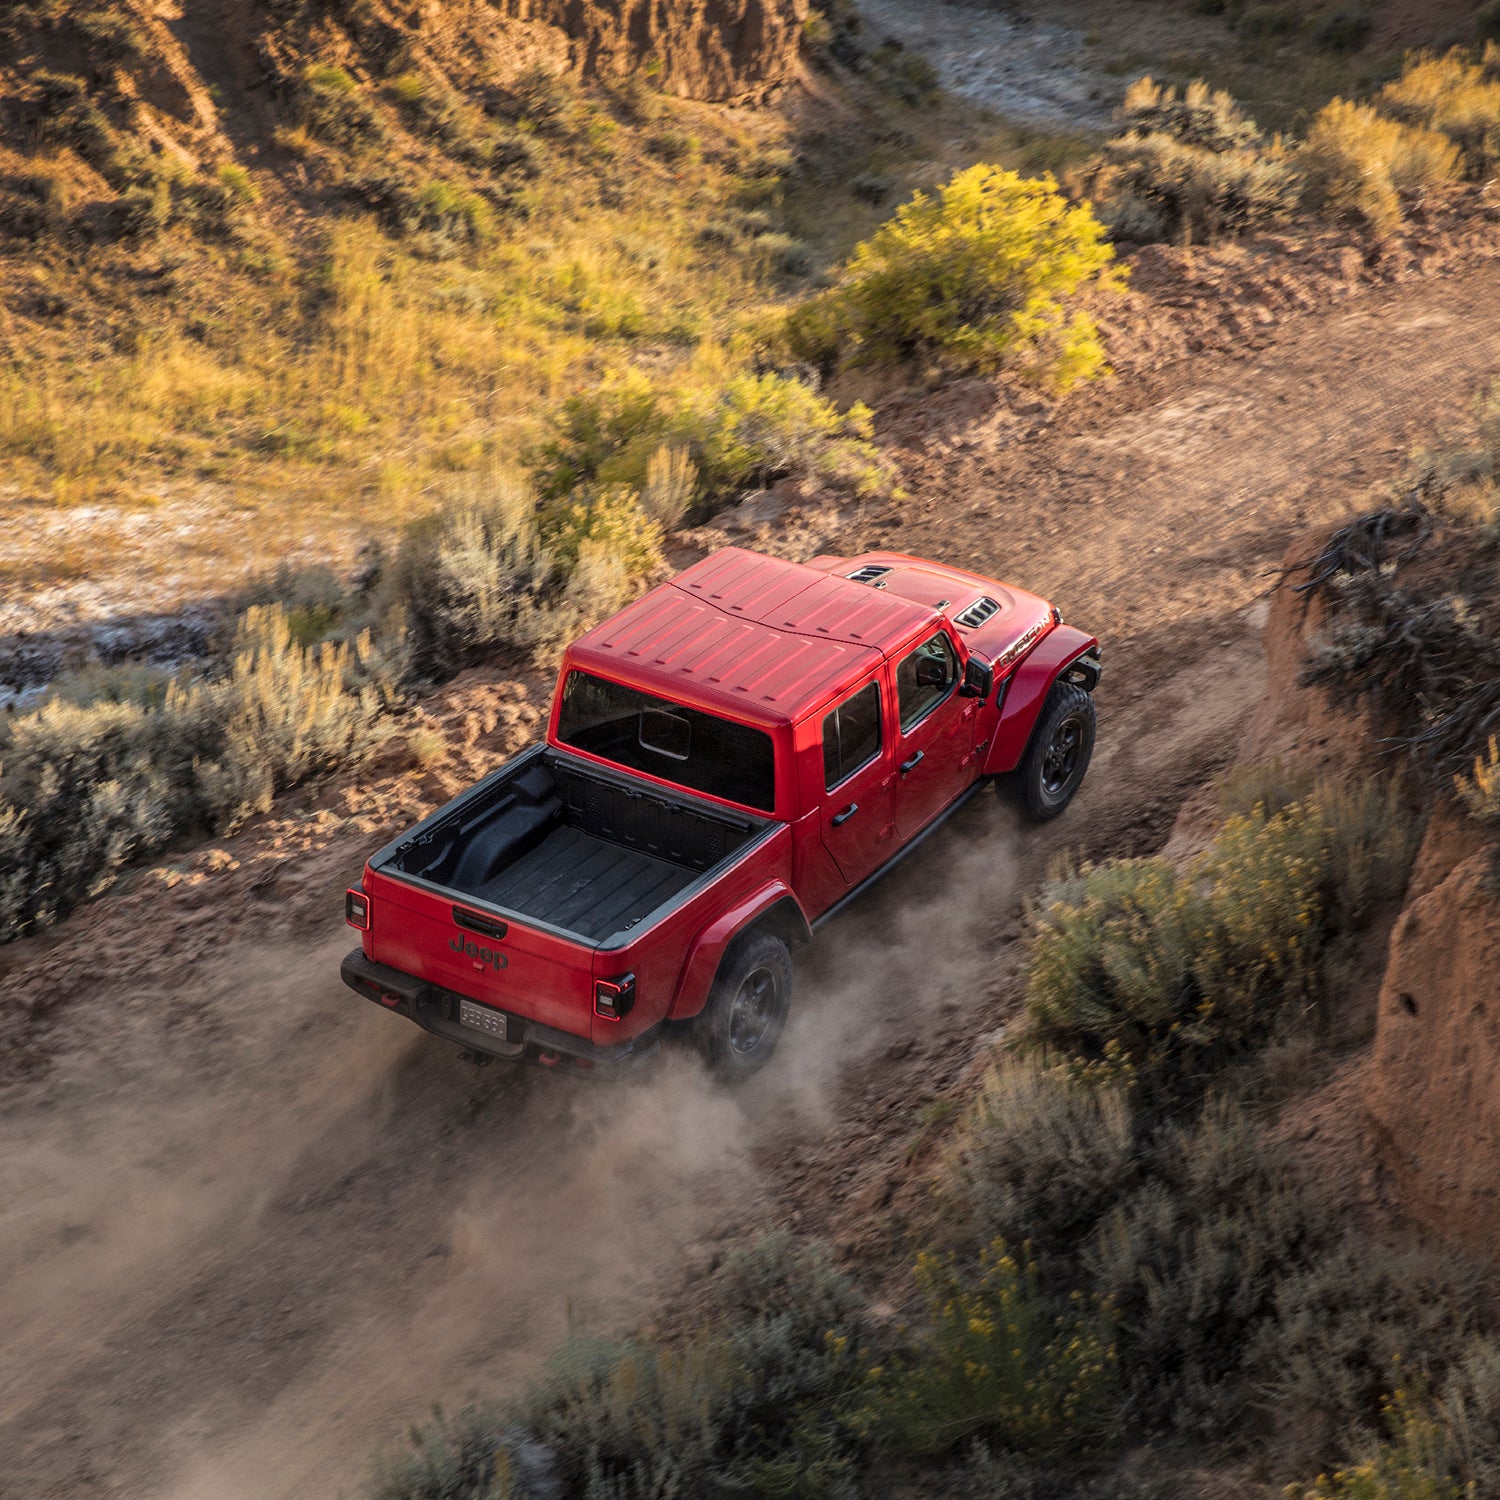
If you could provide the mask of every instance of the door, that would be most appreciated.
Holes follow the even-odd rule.
[[[825,794],[821,815],[823,841],[850,886],[860,883],[891,855],[893,844],[892,801],[894,776],[883,716],[882,689],[879,679],[872,679],[843,699],[821,721]]]
[[[967,787],[971,779],[976,699],[959,695],[960,670],[957,652],[946,631],[940,629],[896,664],[895,679],[900,740],[896,750],[895,821],[902,843],[918,833]]]

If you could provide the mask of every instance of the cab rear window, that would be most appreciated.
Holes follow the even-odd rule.
[[[596,755],[625,769],[646,773],[680,786],[760,811],[772,812],[775,803],[774,744],[768,733],[577,670],[569,672],[564,683],[558,723],[558,739],[562,744]]]

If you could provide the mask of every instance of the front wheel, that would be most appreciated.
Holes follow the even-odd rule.
[[[770,932],[760,932],[735,945],[722,963],[708,1000],[695,1025],[698,1043],[712,1072],[724,1082],[741,1082],[762,1067],[772,1054],[785,1023],[791,1000],[793,972],[788,945]]]
[[[1060,814],[1076,793],[1088,768],[1095,740],[1096,718],[1093,700],[1079,685],[1058,681],[1050,691],[1017,774],[1017,787],[1026,812],[1035,820],[1044,821]]]

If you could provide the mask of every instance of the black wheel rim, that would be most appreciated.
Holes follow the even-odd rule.
[[[732,1004],[729,1019],[729,1041],[731,1049],[740,1056],[754,1053],[763,1043],[775,1020],[779,996],[779,985],[773,970],[759,966],[746,976]]]
[[[1050,796],[1055,796],[1064,790],[1075,774],[1083,747],[1083,725],[1078,717],[1070,716],[1057,725],[1043,758],[1041,779],[1043,791]]]

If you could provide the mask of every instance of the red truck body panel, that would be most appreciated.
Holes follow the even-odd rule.
[[[500,944],[454,926],[454,905],[480,908],[478,903],[458,902],[366,865],[361,885],[371,904],[372,924],[363,934],[362,946],[368,958],[470,998],[514,1010],[517,997],[528,1015],[543,1024],[585,1037],[591,1035],[594,953],[587,947],[532,926],[512,922]]]
[[[930,607],[880,594],[846,578],[734,548],[724,548],[633,603],[568,647],[563,664],[627,682],[724,716],[774,730],[797,722],[879,664],[892,649],[938,617]]]
[[[1099,644],[1095,638],[1073,627],[1059,624],[1041,637],[1010,674],[996,733],[983,767],[984,774],[1002,774],[1015,770],[1020,763],[1042,705],[1053,684],[1072,663]]]
[[[702,1010],[726,952],[739,934],[768,920],[791,939],[803,935],[933,825],[985,776],[1016,768],[1052,683],[1097,642],[1068,626],[1041,597],[961,570],[887,552],[798,564],[726,547],[582,635],[565,653],[545,743],[475,788],[549,756],[564,773],[603,777],[614,795],[746,831],[739,851],[677,880],[678,893],[621,933],[594,939],[391,869],[393,844],[367,864],[361,888],[370,903],[361,949],[372,967],[356,989],[414,1015],[420,984],[503,1011],[523,1038],[534,1024],[567,1049],[614,1049]],[[774,745],[774,809],[750,808],[673,782],[669,760],[659,774],[568,744],[560,733],[564,685],[575,671],[659,700],[761,730]],[[870,682],[879,685],[879,751],[827,789],[824,735]],[[919,669],[919,651],[937,651],[954,665],[946,692],[902,717],[900,668]],[[634,1007],[616,1019],[598,1010],[597,982],[633,982]],[[989,670],[998,690],[973,688]],[[441,808],[411,835],[444,818]]]

